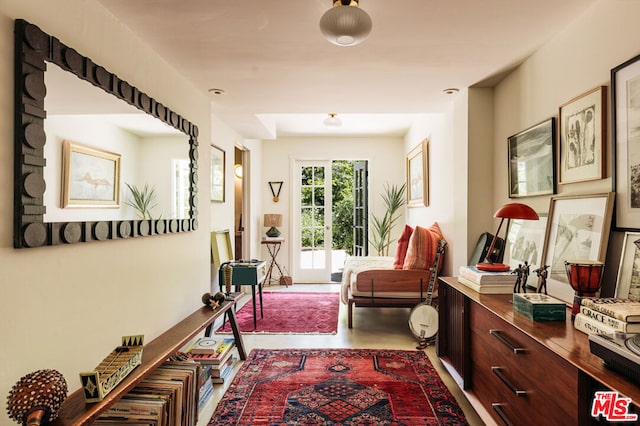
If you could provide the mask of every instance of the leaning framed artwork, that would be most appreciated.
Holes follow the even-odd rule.
[[[635,300],[640,300],[640,249],[636,246],[636,242],[640,245],[640,233],[634,232],[625,232],[622,251],[620,259],[620,265],[618,270],[616,286],[615,297],[620,298],[627,298]]]
[[[224,150],[213,145],[211,145],[211,171],[210,194],[210,200],[217,202],[225,202],[225,158],[226,154]]]
[[[615,156],[615,172],[616,210],[615,227],[619,230],[631,230],[640,228],[640,54],[611,70],[613,136]]]
[[[556,129],[555,117],[552,117],[508,138],[508,159],[509,197],[514,198],[530,196],[554,194],[556,189],[555,166],[555,151]]]
[[[555,196],[551,198],[545,240],[545,245],[542,257],[544,264],[549,266],[547,285],[548,294],[568,303],[573,303],[574,292],[568,282],[564,262],[580,260],[605,261],[612,216],[614,200],[614,192],[591,195],[567,196]]]
[[[604,177],[605,163],[604,165],[606,130],[606,100],[607,86],[599,86],[561,105],[559,111],[559,183],[563,184],[600,179]]]
[[[543,247],[548,216],[546,213],[538,213],[539,220],[527,220],[517,219],[511,220],[507,234],[506,247],[506,251],[509,255],[509,265],[513,271],[521,265],[528,265],[530,273],[528,277],[526,285],[529,287],[537,287],[538,278],[535,272],[541,265]]]
[[[97,148],[65,140],[62,145],[63,149],[62,156],[62,185],[61,204],[62,208],[80,207],[89,208],[119,208],[120,180],[120,167],[121,155]]]
[[[429,143],[428,139],[425,139],[417,146],[410,151],[406,159],[407,187],[407,207],[428,206],[429,186],[429,172],[428,161],[429,157],[428,153]]]

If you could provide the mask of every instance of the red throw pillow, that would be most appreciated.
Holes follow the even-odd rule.
[[[414,230],[412,226],[406,225],[397,242],[397,246],[393,265],[394,269],[403,269],[404,262],[408,247],[410,238]]]
[[[428,269],[432,267],[434,262],[439,241],[443,238],[441,231],[437,223],[434,223],[430,228],[424,228],[417,225],[410,238],[403,266],[403,269]]]

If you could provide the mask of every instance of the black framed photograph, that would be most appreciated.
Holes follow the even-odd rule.
[[[640,244],[640,233],[636,232],[626,232],[624,238],[622,252],[620,259],[620,263],[617,276],[615,297],[625,299],[640,300],[640,250],[636,243]]]
[[[559,111],[559,183],[563,184],[603,179],[605,172],[605,167],[606,111],[606,102],[607,86],[599,86],[561,105]]]
[[[225,151],[211,144],[211,168],[210,197],[211,201],[221,202],[225,202]]]
[[[555,149],[556,131],[555,116],[537,124],[508,138],[508,160],[509,198],[515,198],[540,195],[556,194],[555,164]]]
[[[616,193],[616,210],[615,227],[619,230],[632,230],[640,228],[640,54],[611,70],[613,135],[615,156],[615,171],[614,186]]]
[[[568,196],[555,196],[551,198],[545,240],[545,246],[543,254],[544,265],[549,265],[547,284],[548,294],[569,304],[573,302],[574,291],[569,284],[564,261],[596,261],[605,262],[614,203],[614,192],[600,194]]]

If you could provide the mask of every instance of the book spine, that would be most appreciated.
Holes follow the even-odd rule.
[[[587,298],[583,298],[585,299],[581,299],[581,306],[585,306],[591,309],[604,314],[610,317],[623,321],[627,321],[626,315],[616,310],[609,308],[609,306],[613,304],[607,303],[597,303]]]
[[[482,273],[473,270],[463,266],[459,270],[459,277],[463,277],[468,280],[480,285],[485,284],[515,284],[517,276],[510,274]]]
[[[482,285],[478,284],[461,276],[458,276],[458,282],[467,286],[468,287],[481,294],[508,294],[513,292],[513,287],[511,284],[505,285],[492,285],[494,284]]]
[[[610,327],[603,323],[590,318],[585,315],[579,312],[575,317],[574,322],[574,327],[578,330],[584,333],[589,334],[614,334],[616,330],[614,328]]]
[[[628,323],[598,311],[590,308],[586,306],[580,306],[580,312],[587,317],[611,327],[619,331],[627,332]]]

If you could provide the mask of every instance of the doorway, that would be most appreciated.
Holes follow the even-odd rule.
[[[340,160],[298,160],[293,162],[292,172],[294,184],[292,202],[292,221],[293,225],[292,242],[292,271],[297,281],[309,283],[323,283],[340,280],[343,265],[348,255],[366,255],[368,203],[366,161]]]

